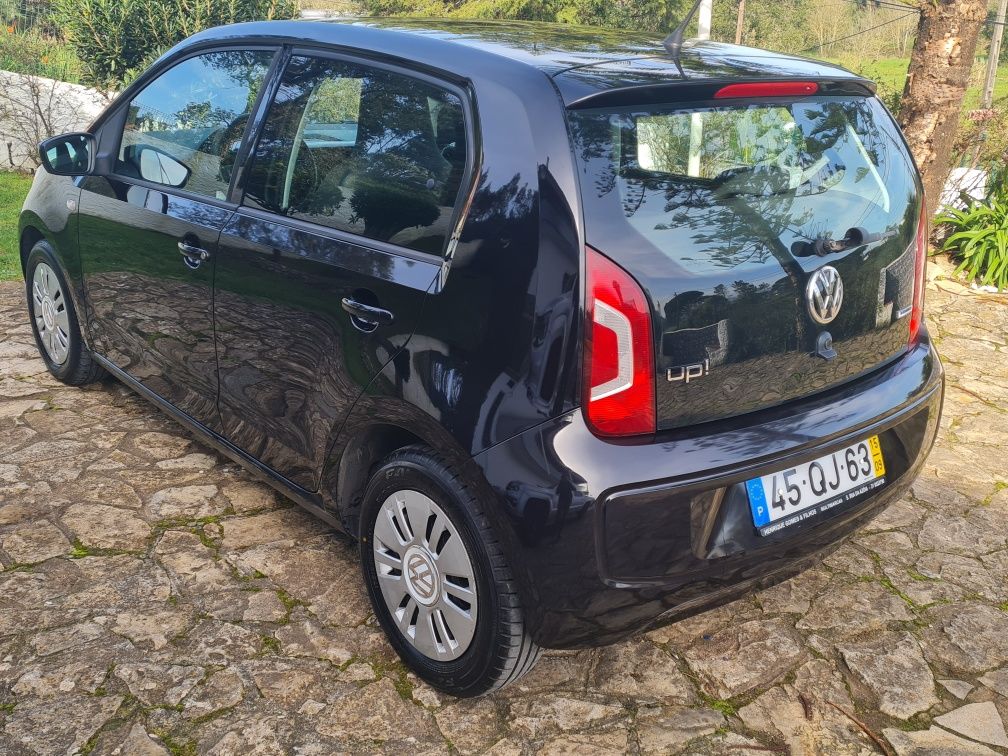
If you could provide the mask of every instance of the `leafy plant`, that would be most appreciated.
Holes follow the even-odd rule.
[[[74,50],[67,44],[54,39],[45,38],[32,31],[24,33],[9,31],[9,27],[0,30],[0,70],[40,76],[68,82],[79,82],[82,73],[81,64]]]
[[[87,82],[102,88],[115,89],[120,88],[152,54],[207,28],[235,22],[290,18],[296,15],[296,0],[54,0],[54,13],[59,25],[82,61]]]
[[[950,251],[959,262],[956,272],[963,273],[984,285],[992,285],[1002,289],[1008,289],[1008,200],[992,196],[985,202],[975,203],[963,210],[949,208],[937,218],[935,222],[948,224],[953,231],[944,242],[943,250]]]

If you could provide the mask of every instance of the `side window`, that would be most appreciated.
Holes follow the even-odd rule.
[[[187,59],[172,67],[149,84],[130,102],[116,167],[117,174],[142,179],[219,199],[226,199],[232,169],[243,135],[247,119],[261,88],[274,54],[270,51],[235,50],[208,53]]]
[[[435,85],[405,75],[351,63],[318,58],[294,57],[286,70],[263,129],[247,179],[245,204],[284,215],[439,255],[444,245],[466,167],[465,125],[461,101],[455,95]]]

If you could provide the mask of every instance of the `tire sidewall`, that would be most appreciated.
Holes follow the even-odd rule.
[[[59,380],[64,380],[74,373],[80,361],[83,344],[74,299],[60,263],[50,245],[44,241],[40,241],[33,247],[28,256],[25,267],[25,278],[27,305],[32,333],[40,355],[50,373]],[[55,272],[67,304],[69,331],[69,342],[67,358],[62,364],[55,363],[51,360],[39,334],[35,319],[33,289],[33,277],[38,264],[44,262]]]
[[[450,689],[456,696],[479,695],[493,682],[488,677],[496,654],[499,601],[492,578],[490,562],[472,514],[451,486],[417,462],[399,459],[387,462],[373,476],[365,492],[361,513],[360,555],[365,583],[377,618],[395,651],[417,675],[433,686]],[[421,653],[404,638],[386,606],[380,587],[372,554],[374,525],[381,506],[389,495],[400,490],[415,490],[431,498],[446,512],[462,538],[474,568],[478,602],[477,625],[470,647],[457,659],[447,662],[433,661]]]

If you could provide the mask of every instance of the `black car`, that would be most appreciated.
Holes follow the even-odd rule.
[[[363,576],[378,619],[398,653],[425,680],[460,697],[486,693],[527,673],[543,649],[599,645],[699,611],[792,574],[837,544],[906,492],[934,441],[943,397],[943,371],[922,319],[927,222],[919,177],[902,136],[869,82],[833,65],[725,44],[695,41],[669,52],[656,37],[535,24],[370,20],[356,23],[268,22],[212,29],[177,45],[116,99],[86,133],[57,137],[40,146],[43,163],[20,219],[20,238],[29,309],[41,356],[56,379],[79,386],[111,373],[322,519],[359,539]]]

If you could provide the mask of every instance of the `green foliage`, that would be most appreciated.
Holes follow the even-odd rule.
[[[24,174],[16,173],[0,172],[0,281],[19,280],[21,276],[18,235],[18,218],[24,201],[32,182],[32,177]]]
[[[745,9],[742,39],[743,43],[768,49],[790,52],[799,52],[814,43],[809,34],[809,19],[813,12],[810,0],[773,0],[773,2],[748,2]],[[724,41],[733,41],[737,22],[738,2],[722,0],[713,4],[712,39]]]
[[[746,3],[742,29],[742,44],[793,53],[805,51],[836,51],[830,41],[855,33],[858,45],[853,54],[859,60],[874,60],[883,55],[907,55],[906,38],[902,26],[883,26],[879,32],[873,31],[881,21],[900,14],[900,10],[861,7],[832,0],[775,0]],[[692,5],[691,0],[358,0],[363,12],[379,16],[400,15],[432,17],[532,20],[669,33]],[[719,0],[713,4],[712,38],[721,41],[734,41],[740,0]],[[687,38],[696,32],[695,19],[687,31]],[[842,49],[852,52],[851,44],[845,41]]]
[[[362,0],[363,7],[369,13],[377,15],[401,15],[485,19],[506,19],[547,21],[617,28],[628,28],[646,31],[669,31],[689,6],[691,0]]]
[[[58,30],[53,19],[51,0],[0,0],[0,23],[11,33],[24,33],[28,32],[43,36],[51,37],[58,36]]]
[[[691,3],[687,0],[561,0],[557,4],[556,20],[569,23],[618,28],[635,29],[654,32],[671,30],[688,10]]]
[[[89,83],[106,88],[119,88],[132,77],[140,66],[151,59],[152,53],[160,51],[206,28],[234,22],[292,17],[297,14],[296,0],[55,0],[55,17],[83,63],[85,76]]]
[[[73,48],[66,44],[52,39],[44,38],[34,31],[24,33],[12,32],[8,27],[0,30],[0,70],[40,76],[58,80],[76,83],[81,80],[82,70],[80,62]]]
[[[984,285],[992,285],[1002,289],[1008,289],[1008,201],[1003,197],[991,196],[987,201],[975,203],[964,210],[948,209],[936,219],[936,223],[947,223],[953,231],[942,246],[945,251],[950,251],[959,262],[956,272],[963,273]]]

